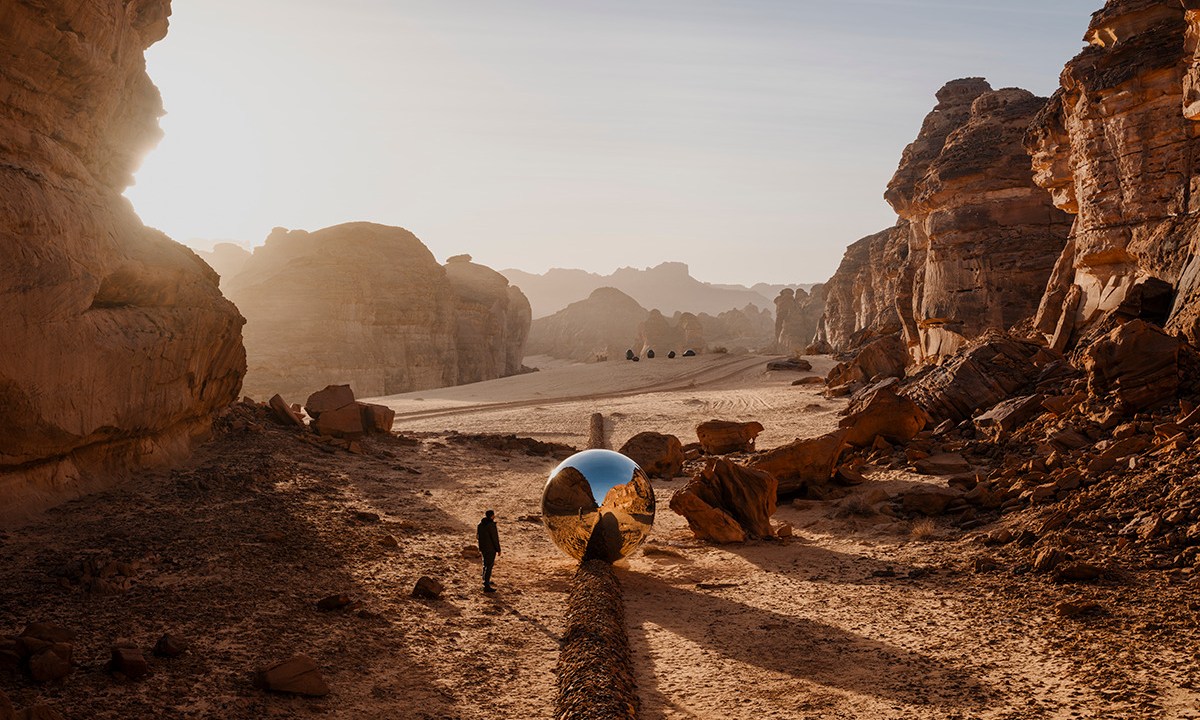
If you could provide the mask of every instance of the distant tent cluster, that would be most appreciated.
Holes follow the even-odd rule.
[[[641,358],[631,349],[628,349],[625,355],[627,361],[639,362]],[[698,354],[692,349],[688,349],[683,352],[682,357],[694,357]],[[645,354],[646,359],[654,359],[656,356],[654,349],[648,349]],[[675,359],[677,356],[676,352],[673,350],[668,352],[667,359]]]

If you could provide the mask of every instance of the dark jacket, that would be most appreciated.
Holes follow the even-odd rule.
[[[484,517],[477,526],[477,537],[479,550],[484,554],[495,554],[501,551],[497,525],[494,520]]]

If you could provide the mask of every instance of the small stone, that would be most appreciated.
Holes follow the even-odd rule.
[[[777,527],[776,532],[777,537],[782,538],[789,538],[794,536],[794,527],[789,523],[784,522]]]
[[[187,652],[188,647],[188,643],[180,637],[168,634],[164,634],[158,639],[153,650],[154,655],[165,658],[176,658]]]
[[[482,557],[481,551],[475,545],[467,545],[462,548],[460,555],[464,558],[474,560]]]
[[[329,694],[330,690],[319,669],[313,660],[303,655],[298,655],[289,659],[256,671],[254,682],[257,687],[274,692],[312,697],[322,697]]]
[[[1076,563],[1069,563],[1061,565],[1056,568],[1055,575],[1059,581],[1071,581],[1086,582],[1093,581],[1100,578],[1104,573],[1104,569],[1098,566],[1087,563],[1080,562]]]
[[[396,548],[400,547],[399,541],[392,535],[385,535],[379,539],[379,544],[384,547],[391,548]]]
[[[122,674],[130,680],[138,680],[147,675],[149,671],[148,665],[140,649],[125,647],[117,647],[112,649],[109,667],[111,672]]]
[[[422,576],[416,583],[412,592],[412,596],[422,598],[433,600],[439,600],[445,589],[442,583],[434,579],[427,576]]]
[[[316,603],[317,610],[326,611],[338,610],[349,606],[352,602],[351,598],[344,594],[335,594],[323,598]]]
[[[71,671],[72,646],[64,643],[59,643],[40,651],[29,658],[29,669],[32,679],[36,682],[52,682],[66,677]]]
[[[1096,615],[1103,612],[1103,607],[1098,603],[1093,601],[1080,600],[1076,601],[1064,601],[1057,603],[1054,607],[1055,613],[1061,617],[1070,618],[1076,618],[1088,615]]]

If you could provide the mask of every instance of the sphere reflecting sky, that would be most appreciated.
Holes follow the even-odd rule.
[[[609,450],[586,450],[569,457],[553,470],[544,490],[542,506],[544,523],[556,545],[566,554],[577,559],[600,559],[613,562],[627,556],[636,549],[652,529],[655,510],[654,494],[648,477],[636,463],[622,454]]]

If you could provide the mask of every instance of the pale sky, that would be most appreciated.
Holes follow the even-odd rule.
[[[417,234],[440,260],[465,251],[489,266],[542,272],[551,267],[577,267],[599,272],[672,260],[687,262],[699,280],[742,284],[820,282],[832,275],[847,244],[895,222],[881,194],[942,84],[953,78],[984,75],[995,87],[1020,86],[1046,96],[1056,88],[1063,64],[1079,51],[1089,17],[1101,0],[390,0],[174,0],[170,33],[148,52],[149,73],[165,97],[164,140],[148,155],[128,195],[145,222],[190,245],[224,239],[259,245],[273,226],[313,230],[356,219],[403,226]]]

